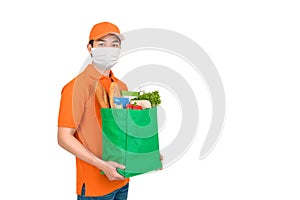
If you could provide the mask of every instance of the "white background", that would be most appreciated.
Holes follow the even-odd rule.
[[[300,100],[299,89],[300,82],[299,75],[300,30],[299,25],[300,15],[298,1],[287,0],[277,1],[258,0],[246,1],[237,0],[219,1],[215,0],[207,1],[88,1],[17,1],[0,1],[1,33],[0,42],[1,53],[0,66],[1,96],[0,100],[1,132],[0,148],[1,158],[0,183],[1,199],[18,199],[22,198],[39,199],[76,199],[75,190],[75,160],[73,156],[59,147],[56,141],[56,130],[60,93],[63,86],[76,75],[87,55],[86,46],[90,29],[96,23],[103,21],[110,21],[118,25],[122,32],[140,28],[163,28],[181,33],[198,43],[208,54],[216,65],[224,85],[226,96],[226,118],[222,136],[213,152],[203,160],[198,160],[201,144],[209,126],[209,101],[200,101],[199,110],[203,109],[201,118],[207,117],[199,127],[199,133],[192,146],[180,160],[160,172],[139,176],[131,179],[129,199],[201,199],[210,200],[229,199],[234,200],[245,199],[299,199],[300,164],[299,159],[300,146],[299,127]],[[208,99],[204,92],[202,99]]]

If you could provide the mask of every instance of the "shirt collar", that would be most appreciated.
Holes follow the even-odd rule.
[[[91,64],[90,64],[86,67],[85,71],[91,78],[95,80],[104,79],[110,79],[110,78],[115,82],[119,80],[114,76],[114,75],[112,71],[113,70],[110,70],[109,77],[107,76],[105,76],[101,74],[100,73],[99,71],[95,69],[95,67]]]

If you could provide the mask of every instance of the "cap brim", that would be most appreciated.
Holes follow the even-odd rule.
[[[112,34],[118,37],[121,41],[125,39],[123,35],[121,34],[120,34],[113,32],[107,32],[109,33],[104,33],[96,36],[96,37],[93,38],[93,40],[96,40],[101,38],[105,36],[105,35]]]
[[[113,32],[108,34],[113,34],[117,36],[121,41],[125,39],[123,35],[121,34],[115,33]]]

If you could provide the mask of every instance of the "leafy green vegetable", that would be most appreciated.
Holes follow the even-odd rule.
[[[156,107],[157,105],[161,104],[161,101],[160,96],[158,91],[153,91],[155,92],[151,92],[145,93],[143,94],[138,96],[138,97],[131,99],[134,100],[146,100],[150,101],[152,107]]]

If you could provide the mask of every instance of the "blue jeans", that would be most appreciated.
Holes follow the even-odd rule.
[[[82,186],[82,190],[81,195],[79,195],[77,196],[77,200],[127,200],[128,189],[129,187],[129,183],[126,184],[126,185],[114,191],[113,192],[103,196],[93,197],[86,197],[85,194],[85,185]]]

